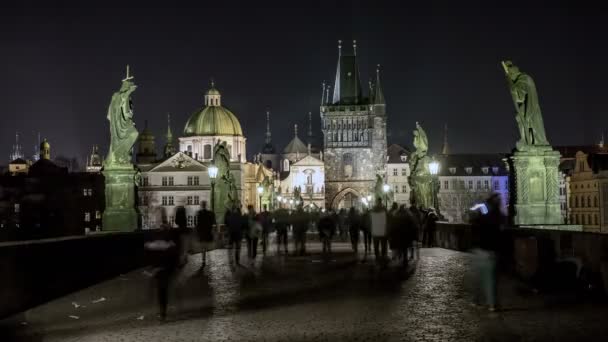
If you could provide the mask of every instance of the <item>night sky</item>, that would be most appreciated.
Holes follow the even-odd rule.
[[[0,127],[0,164],[7,164],[15,131],[20,131],[26,156],[31,157],[37,131],[50,140],[53,156],[62,155],[84,159],[93,144],[99,144],[105,153],[109,139],[106,112],[112,93],[118,89],[128,63],[139,87],[134,95],[135,119],[141,132],[146,118],[156,135],[158,151],[163,147],[167,112],[172,113],[174,134],[179,136],[189,115],[203,104],[203,95],[212,77],[223,96],[221,101],[238,116],[247,139],[248,158],[261,149],[264,138],[266,107],[270,107],[274,143],[281,151],[293,135],[293,123],[298,123],[303,138],[309,110],[313,113],[315,133],[319,138],[319,107],[322,80],[333,82],[337,58],[337,39],[343,39],[345,52],[351,51],[351,41],[356,38],[362,80],[369,80],[379,62],[387,104],[389,142],[410,146],[415,122],[419,120],[429,135],[432,152],[440,149],[444,122],[448,124],[451,152],[509,152],[518,137],[512,103],[499,60],[511,59],[536,80],[548,137],[552,145],[575,145],[596,143],[608,125],[607,53],[608,12],[579,2],[551,1],[551,5],[532,7],[529,1],[504,1],[501,6],[458,1],[456,5],[407,5],[396,2],[302,1],[300,7],[285,7],[262,1],[201,1],[198,8],[142,7],[133,2],[116,2],[116,7],[42,7],[30,1],[20,8],[0,6],[0,108],[3,118]]]

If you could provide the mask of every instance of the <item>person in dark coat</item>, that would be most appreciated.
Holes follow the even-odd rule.
[[[436,225],[438,220],[438,216],[433,209],[429,209],[425,216],[424,226],[423,245],[426,247],[434,247],[435,243]]]
[[[361,230],[363,235],[364,241],[364,262],[367,257],[370,252],[371,254],[371,243],[372,239],[371,234],[371,221],[369,209],[365,208],[361,216]]]
[[[169,224],[165,222],[161,227],[161,230],[155,240],[147,243],[144,246],[146,250],[150,252],[153,258],[155,269],[154,278],[156,281],[157,295],[159,310],[159,318],[162,322],[166,319],[168,302],[168,292],[171,280],[176,272],[179,262],[179,258],[180,252],[178,248],[180,236],[179,235],[179,230],[173,230]]]
[[[361,220],[359,215],[354,207],[351,207],[348,216],[349,236],[350,234],[351,245],[354,253],[358,253],[358,248],[360,231],[361,227]]]
[[[201,249],[202,263],[201,268],[204,268],[206,264],[206,257],[207,251],[213,250],[214,244],[213,229],[216,224],[215,213],[207,209],[207,202],[203,201],[201,204],[201,210],[197,214],[197,233]]]
[[[225,223],[227,227],[230,240],[230,245],[234,251],[234,260],[236,265],[240,265],[240,251],[242,242],[243,234],[243,219],[239,208],[236,206],[231,209],[232,210],[227,210],[225,216]]]
[[[306,236],[308,229],[308,223],[309,225],[307,214],[303,210],[302,206],[300,205],[295,212],[292,213],[291,217],[292,223],[295,248],[294,252],[298,255],[306,255]]]
[[[323,248],[323,254],[331,254],[331,243],[333,238],[335,234],[336,226],[337,223],[335,221],[331,211],[329,210],[322,215],[319,221],[318,229],[320,238]]]
[[[263,211],[259,215],[259,221],[262,227],[261,241],[262,245],[262,249],[263,255],[266,255],[268,244],[269,235],[272,229],[272,217],[270,213],[267,208],[267,205],[263,205]]]
[[[275,219],[276,235],[277,249],[277,253],[279,253],[281,248],[281,244],[285,245],[284,246],[284,252],[286,256],[288,253],[288,230],[290,222],[289,212],[285,209],[278,209],[275,213],[274,217]]]

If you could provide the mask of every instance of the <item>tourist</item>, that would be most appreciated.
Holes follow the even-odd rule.
[[[281,243],[284,247],[284,252],[286,256],[288,253],[288,232],[290,221],[290,216],[289,212],[285,209],[278,209],[274,215],[275,219],[276,235],[277,249],[277,253],[279,253],[281,249]]]
[[[271,231],[272,227],[272,217],[267,209],[267,205],[263,205],[263,211],[258,215],[260,216],[259,221],[261,223],[262,227],[261,239],[263,256],[267,255],[266,254],[268,243],[269,235]]]
[[[426,247],[434,247],[435,243],[436,225],[437,220],[438,222],[438,216],[433,208],[430,208],[427,213],[425,219],[424,223],[423,238],[423,245]]]
[[[240,265],[240,251],[242,242],[243,220],[238,206],[234,206],[231,210],[227,210],[225,215],[225,219],[224,221],[228,231],[230,244],[231,247],[234,251],[234,261],[236,265]]]
[[[385,261],[387,257],[387,213],[382,203],[382,199],[377,197],[376,204],[370,213],[371,223],[371,234],[373,239],[375,258],[376,256],[376,262],[385,267],[386,265]]]
[[[178,230],[171,229],[171,225],[166,222],[162,223],[160,232],[154,241],[149,242],[144,245],[145,249],[151,252],[153,257],[153,265],[155,266],[154,277],[156,281],[157,295],[159,310],[159,318],[162,322],[166,319],[168,302],[168,292],[171,280],[173,278],[178,266],[180,253],[178,247],[180,235]]]
[[[213,229],[216,224],[215,213],[207,209],[207,202],[203,201],[201,204],[201,210],[197,214],[197,230],[201,252],[202,259],[202,263],[201,268],[204,268],[206,264],[206,258],[207,252],[214,249],[214,242]]]
[[[359,215],[354,207],[351,207],[348,216],[349,236],[350,234],[351,245],[354,253],[358,253],[359,231],[361,228],[360,216]]]
[[[477,247],[473,251],[475,255],[475,261],[478,279],[478,286],[476,286],[475,303],[481,305],[487,305],[489,311],[496,311],[498,299],[497,296],[497,260],[499,250],[501,229],[504,220],[503,215],[500,210],[501,204],[501,200],[499,194],[494,194],[478,207],[478,213],[472,222],[474,231],[478,232],[479,238],[479,242]]]
[[[306,254],[306,236],[308,229],[309,222],[308,218],[301,205],[299,205],[297,209],[291,216],[292,225],[293,229],[294,245],[294,253],[301,256]]]
[[[262,228],[259,217],[256,213],[254,207],[251,205],[249,205],[247,214],[244,220],[246,223],[246,230],[245,228],[246,236],[248,257],[251,264],[253,264],[257,255],[257,251],[258,241],[262,233]]]
[[[360,225],[364,240],[364,254],[363,263],[367,258],[368,254],[371,253],[371,243],[372,239],[371,234],[371,225],[370,210],[367,208],[365,208],[361,216],[361,225]]]
[[[397,215],[399,208],[398,204],[395,202],[393,202],[390,209],[387,214],[387,237],[388,245],[392,255],[393,260],[396,260],[398,258],[398,254],[399,242],[395,238],[398,234],[397,230],[398,220]],[[393,235],[393,231],[397,232]]]
[[[335,233],[336,225],[331,210],[328,210],[324,213],[323,213],[319,221],[318,228],[320,239],[322,243],[322,250],[324,255],[327,255],[331,254],[331,243]]]

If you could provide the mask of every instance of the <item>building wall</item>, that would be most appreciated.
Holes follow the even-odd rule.
[[[290,173],[285,179],[280,181],[280,185],[281,191],[279,195],[286,201],[293,199],[294,189],[298,186],[301,190],[301,196],[306,207],[312,205],[317,208],[325,208],[325,175],[324,166],[321,161],[315,158],[312,163],[307,163],[307,159],[302,160],[294,164],[290,167]]]
[[[400,205],[405,205],[409,208],[410,198],[410,191],[408,179],[410,175],[410,171],[409,164],[405,162],[401,163],[387,163],[386,166],[387,184],[389,184],[392,190],[393,196],[393,201]]]
[[[583,230],[591,232],[601,232],[600,211],[602,205],[600,202],[600,184],[598,175],[594,174],[590,166],[587,161],[587,154],[580,152],[576,154],[576,166],[570,177],[570,222],[573,224],[579,224],[583,225]]]
[[[179,137],[179,151],[184,152],[190,152],[193,158],[200,161],[209,161],[213,159],[213,151],[216,144],[221,141],[226,141],[227,145],[230,145],[230,154],[232,162],[245,162],[246,158],[246,138],[241,136],[188,136],[188,137]],[[208,146],[207,149],[209,151],[208,155],[205,155],[205,146]]]

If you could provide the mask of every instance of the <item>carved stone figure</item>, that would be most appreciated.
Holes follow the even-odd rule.
[[[413,144],[416,149],[412,154],[409,160],[411,173],[409,179],[411,190],[411,203],[412,203],[421,208],[429,208],[433,206],[432,195],[432,178],[430,174],[429,167],[430,159],[427,155],[428,149],[428,140],[425,132],[418,122],[416,122],[416,128],[413,132],[414,138]]]
[[[506,75],[508,84],[516,111],[516,119],[520,134],[520,140],[515,144],[518,150],[525,149],[525,146],[535,145],[548,146],[549,144],[546,137],[544,125],[536,87],[532,77],[520,71],[519,68],[510,61],[503,61],[502,65]]]

